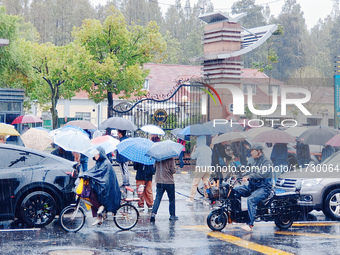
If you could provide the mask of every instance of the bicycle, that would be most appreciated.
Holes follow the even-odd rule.
[[[82,201],[86,204],[92,206],[89,201],[77,195],[75,203],[68,206],[63,209],[60,214],[59,219],[61,227],[66,231],[71,232],[76,232],[80,230],[85,224],[86,216],[85,209],[82,207],[80,202]],[[124,230],[129,230],[133,228],[137,223],[139,219],[139,213],[136,207],[131,204],[132,201],[138,201],[140,198],[131,198],[123,197],[121,201],[122,201],[113,218],[114,223],[119,229]],[[127,192],[128,191],[134,190],[130,187],[126,187]],[[108,217],[106,213],[105,219]]]

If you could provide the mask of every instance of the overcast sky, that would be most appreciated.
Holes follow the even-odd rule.
[[[320,18],[323,19],[329,14],[331,13],[333,2],[332,0],[296,0],[301,6],[306,22],[308,29],[312,28],[317,22]],[[281,12],[281,8],[284,3],[284,0],[256,0],[256,4],[266,5],[267,4],[270,6],[271,12],[275,17]],[[230,12],[232,4],[237,0],[210,0],[213,4],[216,11],[226,11]],[[175,0],[158,0],[159,4],[164,12],[170,5],[175,3]],[[90,0],[94,5],[101,4],[105,4],[107,0]],[[198,1],[196,0],[190,0],[192,5]],[[186,0],[182,0],[183,6]]]

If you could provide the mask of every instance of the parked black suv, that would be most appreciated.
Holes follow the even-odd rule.
[[[55,217],[55,215],[60,213],[61,209],[73,201],[74,195],[72,190],[74,185],[75,178],[72,177],[74,169],[75,162],[70,161],[50,154],[19,146],[4,144],[0,144],[0,220],[8,220],[17,218],[22,221],[30,227],[42,227],[50,223]]]

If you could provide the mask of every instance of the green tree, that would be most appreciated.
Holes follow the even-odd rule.
[[[284,81],[288,79],[294,70],[298,69],[305,66],[307,62],[306,51],[308,32],[300,5],[296,3],[296,0],[285,0],[285,3],[279,16],[275,23],[283,26],[285,32],[283,36],[277,37],[273,39],[273,47],[277,54],[279,59],[279,61],[273,70],[273,77]]]
[[[27,49],[32,48],[29,53],[31,57],[30,62],[31,69],[28,75],[29,78],[25,84],[26,91],[32,100],[37,100],[41,104],[52,104],[50,109],[52,116],[53,129],[57,128],[58,122],[58,114],[56,109],[59,98],[70,99],[75,95],[75,91],[78,91],[81,87],[80,75],[78,67],[81,65],[85,65],[89,60],[89,56],[85,51],[85,50],[72,43],[66,46],[56,46],[50,43],[42,44],[35,43],[27,45]]]
[[[138,93],[142,87],[148,72],[143,69],[142,65],[148,62],[155,61],[155,55],[163,52],[166,46],[155,22],[150,22],[146,27],[134,25],[128,27],[121,12],[114,8],[111,9],[112,14],[105,20],[103,24],[97,20],[85,20],[82,26],[74,30],[75,42],[80,45],[85,47],[87,51],[91,54],[92,60],[82,73],[87,78],[87,83],[84,84],[83,89],[87,90],[92,98],[97,102],[108,99],[108,117],[113,116],[113,101],[112,94],[119,95],[128,98],[134,93]]]

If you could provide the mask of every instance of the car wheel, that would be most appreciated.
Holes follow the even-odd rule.
[[[326,216],[334,220],[340,220],[340,189],[336,189],[332,191],[326,196],[326,198],[324,202],[323,211]]]
[[[30,227],[43,227],[47,225],[52,222],[56,215],[57,205],[55,199],[49,194],[45,192],[41,191],[36,191],[31,193],[30,193],[25,196],[21,203],[20,210],[20,214],[22,221]]]

